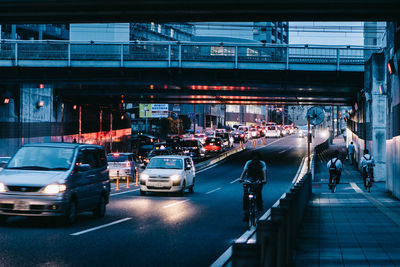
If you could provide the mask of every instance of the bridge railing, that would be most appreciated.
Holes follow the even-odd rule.
[[[290,64],[330,64],[338,67],[342,64],[363,65],[367,58],[372,53],[381,49],[377,47],[357,46],[332,46],[257,44],[227,43],[188,43],[166,42],[128,42],[124,43],[108,42],[84,42],[62,41],[29,41],[1,40],[0,45],[0,61],[13,61],[13,65],[19,66],[19,62],[26,60],[49,61],[66,61],[70,65],[71,61],[118,61],[122,67],[124,62],[145,61],[155,61],[168,62],[167,67],[182,67],[182,62],[230,62],[236,69],[240,63],[279,63],[284,65],[288,68]]]

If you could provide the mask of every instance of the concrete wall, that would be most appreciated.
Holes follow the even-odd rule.
[[[398,198],[400,198],[400,75],[399,71],[400,65],[399,63],[400,59],[400,43],[399,45],[400,36],[395,37],[395,34],[400,35],[400,31],[395,32],[396,26],[399,26],[394,23],[389,23],[388,38],[389,45],[386,51],[386,63],[391,59],[393,60],[395,67],[395,73],[391,74],[386,69],[387,79],[387,84],[386,91],[388,99],[387,104],[387,134],[386,148],[387,164],[387,188],[392,194]]]

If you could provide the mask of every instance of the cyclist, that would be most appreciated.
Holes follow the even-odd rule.
[[[371,178],[372,181],[374,181],[373,169],[374,165],[375,167],[375,162],[373,157],[369,154],[369,150],[365,148],[363,157],[361,159],[360,163],[362,171],[363,181],[365,189],[367,189],[366,180],[368,174],[367,172],[369,168],[372,177]]]
[[[262,188],[266,181],[266,166],[265,162],[261,160],[261,154],[257,151],[252,152],[252,159],[246,162],[242,173],[240,177],[240,182],[243,182],[245,177],[252,182],[261,181],[262,183],[257,185],[256,192],[257,208],[259,212],[263,209],[262,192]],[[248,197],[246,194],[246,190],[244,190],[243,199],[243,204],[244,216],[243,221],[247,221],[249,216],[248,211]]]
[[[334,174],[337,175],[336,182],[336,184],[339,184],[341,175],[341,172],[343,167],[341,159],[339,157],[339,151],[336,150],[331,160],[327,162],[327,167],[329,170],[330,175],[329,180],[329,186],[332,182],[332,178]]]
[[[352,141],[348,146],[348,155],[350,164],[353,164],[355,149],[355,147]]]

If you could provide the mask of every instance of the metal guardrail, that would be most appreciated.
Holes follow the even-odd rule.
[[[202,67],[200,63],[214,62],[231,63],[233,69],[240,68],[239,64],[258,63],[271,63],[280,64],[288,70],[292,64],[319,64],[336,66],[337,71],[344,65],[363,65],[371,53],[379,50],[382,48],[367,46],[328,46],[306,45],[291,45],[227,43],[159,42],[127,42],[123,43],[111,42],[85,42],[63,41],[31,41],[1,40],[0,45],[0,66],[8,66],[35,66],[33,62],[58,61],[58,64],[46,64],[50,67],[69,66],[80,66],[72,63],[93,61],[118,67],[138,67],[128,63],[141,62],[145,67],[147,62],[163,62],[162,67],[185,67],[184,63],[197,63],[198,67]]]

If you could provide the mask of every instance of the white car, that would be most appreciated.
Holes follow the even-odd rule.
[[[280,132],[277,126],[267,126],[266,128],[266,132],[265,136],[268,137],[280,137]]]
[[[140,176],[140,194],[144,195],[148,192],[176,192],[183,196],[185,190],[189,189],[189,193],[193,193],[195,182],[195,168],[192,159],[187,156],[167,155],[169,156],[157,156],[152,158]]]

